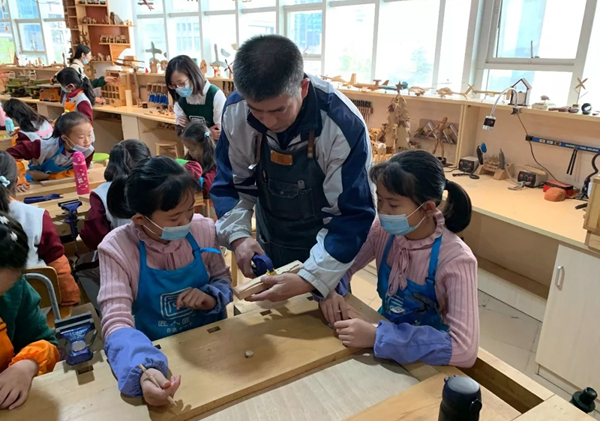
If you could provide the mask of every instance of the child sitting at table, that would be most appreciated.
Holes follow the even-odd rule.
[[[33,378],[52,371],[59,358],[56,339],[53,332],[48,326],[45,317],[39,307],[40,297],[24,278],[23,273],[28,257],[28,239],[20,224],[10,216],[0,212],[0,410],[5,409],[12,410],[22,405],[27,399]]]
[[[477,290],[477,260],[469,248],[455,233],[461,232],[469,225],[471,217],[471,202],[466,192],[457,184],[446,179],[442,165],[434,155],[422,150],[410,150],[398,154],[371,169],[370,177],[377,187],[378,215],[363,246],[348,273],[333,292],[320,305],[326,319],[333,325],[344,345],[359,348],[374,347],[375,357],[395,360],[401,364],[419,361],[429,364],[471,367],[477,359],[479,328]],[[363,268],[373,259],[377,261],[378,275],[377,292],[383,303],[379,311],[390,321],[380,321],[377,327],[359,319],[349,319],[343,296],[348,292],[350,276]],[[442,211],[438,210],[444,191],[449,193]]]
[[[28,181],[32,179],[38,181],[43,180],[64,178],[73,176],[73,153],[78,150],[84,154],[88,168],[91,164],[94,152],[92,144],[92,126],[89,120],[85,115],[78,112],[73,112],[61,115],[55,123],[52,137],[28,142],[20,142],[6,151],[19,163],[19,173],[25,172],[21,160],[29,160]]]
[[[64,94],[62,101],[65,112],[70,112],[77,111],[83,114],[88,118],[90,122],[93,122],[93,111],[92,107],[95,102],[95,96],[92,85],[87,77],[83,76],[75,69],[67,66],[56,75],[56,79],[60,84]]]
[[[226,318],[225,306],[232,300],[230,271],[218,249],[213,220],[194,214],[195,193],[198,185],[194,178],[170,157],[155,157],[139,163],[128,177],[114,180],[108,192],[108,209],[116,218],[130,219],[134,222],[111,231],[99,246],[101,284],[98,299],[102,314],[102,328],[105,341],[105,351],[122,393],[131,396],[143,396],[149,405],[159,406],[166,404],[169,396],[173,396],[180,383],[180,377],[167,379],[168,366],[166,357],[152,345],[152,341]],[[139,364],[146,366],[163,387],[156,387],[140,370]]]
[[[21,141],[32,141],[39,140],[50,137],[53,131],[53,127],[47,119],[36,112],[33,108],[16,98],[12,98],[5,102],[2,106],[7,117],[13,120],[14,124],[20,128],[11,141],[12,146]]]
[[[208,127],[204,123],[197,121],[193,121],[181,132],[180,137],[184,145],[188,150],[185,159],[199,163],[202,169],[202,189],[204,198],[208,198],[210,189],[216,175],[215,145]]]
[[[0,212],[8,213],[22,225],[27,235],[29,248],[27,263],[28,268],[48,266],[53,267],[57,274],[61,297],[60,306],[72,306],[79,303],[80,291],[71,273],[70,263],[66,257],[64,249],[50,215],[47,210],[35,206],[29,205],[13,199],[16,195],[17,167],[13,158],[4,151],[0,151]]]

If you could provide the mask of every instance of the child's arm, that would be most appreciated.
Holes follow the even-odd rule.
[[[189,161],[184,165],[184,169],[194,177],[197,181],[199,183],[201,176],[202,178],[203,170],[201,166],[199,162],[194,161]]]
[[[102,201],[96,193],[92,192],[90,195],[90,207],[88,214],[81,230],[80,235],[85,245],[91,250],[97,250],[99,245],[107,234],[111,231],[111,227],[110,222],[107,218],[106,214],[106,210]]]
[[[380,322],[377,329],[374,349],[376,357],[394,360],[401,364],[411,363],[417,361],[435,365],[452,365],[460,367],[471,367],[477,359],[479,327],[477,292],[477,263],[475,257],[471,254],[465,254],[452,259],[439,269],[436,281],[445,286],[446,301],[448,310],[444,321],[450,326],[448,332],[438,330],[429,326],[414,326],[404,323],[398,325],[388,322]]]
[[[48,326],[45,317],[39,307],[40,297],[23,277],[19,281],[21,292],[21,304],[17,314],[14,338],[12,342],[15,350],[15,356],[9,365],[13,365],[17,362],[30,359],[36,361],[38,365],[38,375],[44,374],[53,370],[55,365],[60,359],[56,346],[57,342],[53,332]]]
[[[56,270],[60,289],[61,299],[60,306],[72,306],[79,303],[80,295],[79,289],[71,273],[71,267],[68,260],[64,254],[64,249],[50,215],[46,210],[43,215],[42,226],[42,233],[38,249],[38,255],[47,265],[52,267]]]
[[[131,286],[131,276],[126,269],[127,264],[124,260],[131,259],[131,248],[118,243],[118,237],[112,236],[108,242],[104,242],[99,246],[100,275],[102,280],[98,298],[102,314],[102,329],[105,340],[105,351],[114,374],[117,378],[119,390],[126,395],[140,398],[143,394],[140,382],[142,372],[138,365],[142,364],[147,368],[155,368],[168,378],[168,362],[166,356],[153,346],[149,338],[141,332],[135,329],[135,325],[132,313],[132,305],[135,298]]]
[[[91,123],[92,121],[93,123],[93,111],[91,102],[88,100],[83,100],[78,103],[76,108],[78,112],[79,112],[87,116]]]
[[[25,160],[38,159],[41,154],[41,143],[38,139],[34,141],[20,142],[19,141],[16,145],[9,148],[5,151],[9,154],[16,160]]]
[[[203,187],[203,194],[205,198],[208,198],[209,196],[210,189],[216,176],[217,171],[215,165],[209,172],[203,174],[203,180],[204,178]]]
[[[223,312],[228,304],[232,301],[231,276],[230,268],[226,264],[222,254],[220,253],[204,253],[205,261],[210,283],[200,288],[201,291],[215,298],[216,302],[216,306],[206,314],[217,314]],[[211,240],[210,247],[219,250],[219,246],[217,241],[214,222],[207,218],[203,218],[203,228],[208,231],[204,235],[208,235]]]

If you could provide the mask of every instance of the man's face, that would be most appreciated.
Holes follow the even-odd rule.
[[[308,95],[309,79],[304,79],[302,83],[298,88],[298,95],[291,97],[287,94],[283,94],[277,97],[258,102],[254,102],[247,99],[246,101],[253,115],[257,119],[266,127],[271,131],[275,133],[279,133],[283,132],[291,126],[295,121],[301,109],[304,98]]]

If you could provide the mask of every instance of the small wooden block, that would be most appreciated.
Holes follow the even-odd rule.
[[[261,282],[261,276],[234,288],[233,289],[234,294],[238,299],[243,300],[255,294],[265,291],[268,287]],[[290,272],[291,273],[297,273],[304,265],[299,261],[295,261],[277,269],[274,271],[279,275]]]

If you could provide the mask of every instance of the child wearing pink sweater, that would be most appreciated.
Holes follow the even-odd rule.
[[[471,216],[471,202],[466,192],[456,183],[446,180],[441,162],[427,151],[412,150],[400,153],[371,169],[370,176],[377,187],[378,214],[365,243],[347,274],[336,288],[320,305],[327,320],[333,326],[344,345],[361,348],[373,347],[376,357],[394,360],[402,364],[418,361],[434,365],[472,366],[477,358],[479,334],[477,291],[477,261],[470,249],[455,233],[463,231],[469,224]],[[383,302],[379,312],[389,320],[381,322],[376,326],[359,319],[349,319],[343,295],[348,293],[350,277],[374,259],[376,259],[378,274],[377,292]],[[444,191],[449,191],[443,213],[438,208]]]
[[[111,231],[99,245],[100,275],[101,283],[98,299],[102,314],[102,328],[105,339],[105,351],[122,393],[131,396],[143,396],[149,405],[158,406],[166,404],[169,396],[173,396],[182,380],[179,376],[168,379],[168,362],[164,354],[153,346],[152,341],[226,318],[225,307],[232,299],[230,271],[218,249],[213,221],[194,213],[195,193],[198,185],[197,180],[171,158],[156,157],[141,162],[127,177],[114,180],[109,189],[107,197],[108,208],[112,215],[132,222]],[[161,387],[156,386],[137,368],[142,363],[159,382]]]

